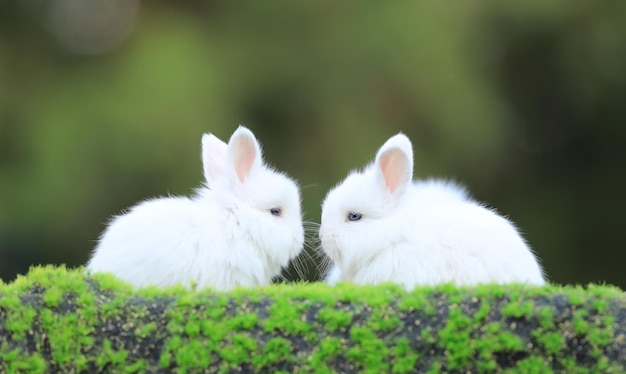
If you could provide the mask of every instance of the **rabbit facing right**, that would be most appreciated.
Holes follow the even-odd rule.
[[[388,140],[378,151],[374,162],[361,171],[352,171],[346,179],[328,193],[323,203],[320,236],[322,248],[334,263],[327,276],[326,283],[345,282],[361,284],[397,283],[409,289],[419,285],[432,285],[451,282],[460,285],[474,285],[480,283],[522,283],[540,285],[545,283],[542,268],[530,248],[512,223],[492,210],[471,199],[463,187],[445,180],[431,179],[413,182],[413,146],[406,135],[399,133]]]
[[[140,202],[124,213],[112,219],[103,233],[86,266],[88,272],[106,272],[111,273],[137,287],[181,285],[187,287],[210,287],[219,291],[242,287],[266,285],[303,250],[304,237],[299,189],[295,181],[264,163],[260,145],[251,131],[241,125],[232,135],[227,145],[211,133],[202,136],[202,159],[206,183],[191,197],[161,197]]]

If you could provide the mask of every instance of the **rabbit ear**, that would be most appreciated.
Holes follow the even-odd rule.
[[[375,162],[375,169],[378,177],[384,184],[387,190],[392,194],[399,190],[403,190],[412,180],[413,168],[413,155],[411,142],[404,134],[399,133],[388,140],[380,149],[377,154]]]
[[[204,175],[207,182],[213,181],[221,176],[227,175],[227,145],[213,134],[208,133],[202,135],[202,156]]]
[[[232,135],[228,145],[229,157],[237,177],[240,183],[243,183],[252,170],[262,166],[262,159],[260,146],[252,132],[243,126],[239,126],[237,130]]]

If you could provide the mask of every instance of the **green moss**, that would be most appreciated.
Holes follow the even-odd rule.
[[[473,343],[474,349],[477,353],[477,366],[480,371],[492,371],[499,367],[499,365],[496,360],[496,355],[501,354],[513,354],[517,352],[523,352],[525,348],[524,343],[520,337],[510,332],[503,329],[501,323],[491,323],[486,325],[483,332],[475,339],[475,343]]]
[[[442,372],[442,363],[440,362],[434,362],[429,368],[426,373],[429,374],[438,374]]]
[[[522,351],[524,348],[524,343],[521,338],[517,335],[510,332],[503,332],[497,336],[497,347],[496,349],[499,353],[500,351],[509,352]]]
[[[621,298],[624,296],[624,292],[619,288],[615,286],[604,284],[589,284],[582,290],[586,295],[591,298],[592,297],[610,299]]]
[[[57,307],[61,301],[63,297],[63,292],[61,289],[57,288],[50,288],[44,293],[43,298],[44,301],[48,307]]]
[[[491,310],[491,308],[488,302],[484,300],[483,301],[480,306],[480,309],[475,313],[474,317],[474,321],[477,323],[481,323],[486,320]]]
[[[502,310],[502,314],[505,316],[517,318],[528,318],[532,316],[534,311],[534,304],[532,300],[526,300],[519,302],[512,302],[505,306]]]
[[[32,324],[38,312],[33,308],[19,306],[16,308],[11,308],[9,313],[7,313],[5,323],[6,330],[11,334],[12,339],[19,342],[24,340],[28,331],[32,329]],[[13,305],[12,301],[9,305]]]
[[[206,348],[205,344],[199,340],[194,340],[183,343],[181,341],[179,346],[178,344],[174,355],[177,365],[183,370],[180,371],[185,372],[197,370],[207,367],[211,361],[211,353]],[[234,360],[238,358],[243,361],[243,354],[239,354],[236,352],[229,356],[226,354],[225,360],[229,359]],[[166,360],[161,357],[161,367],[166,367],[171,364],[169,356]],[[167,363],[169,365],[163,365]]]
[[[251,361],[258,371],[267,366],[267,365],[293,361],[293,349],[289,340],[277,337],[269,340],[265,345],[263,349],[263,354],[256,357]]]
[[[530,357],[520,361],[514,369],[510,369],[505,371],[505,373],[521,373],[544,374],[550,374],[554,372],[550,366],[545,360],[540,357]]]
[[[200,322],[197,315],[189,315],[185,324],[184,322],[183,332],[192,339],[197,337],[199,334],[201,330]]]
[[[520,285],[463,287],[448,285],[418,288],[407,293],[401,287],[386,285],[361,287],[347,284],[331,287],[321,284],[287,284],[217,293],[209,289],[190,291],[180,287],[134,289],[109,274],[86,275],[83,270],[49,266],[35,268],[12,283],[0,285],[0,372],[86,372],[103,371],[126,372],[226,372],[241,371],[270,372],[341,372],[360,371],[383,372],[489,372],[509,369],[515,372],[623,372],[626,365],[626,299],[619,288],[597,286],[584,287],[559,286],[532,287]]]
[[[5,293],[4,291],[0,300],[0,308],[7,310],[12,310],[20,308],[22,304],[18,292],[11,289],[4,284]]]
[[[31,355],[25,354],[19,349],[7,350],[3,347],[0,350],[0,371],[4,368],[6,372],[13,373],[43,373],[48,372],[47,363],[45,359],[38,353],[35,353]]]
[[[68,314],[62,315],[53,313],[49,310],[41,310],[42,327],[49,332],[49,341],[52,359],[62,368],[69,371],[79,371],[87,369],[88,357],[83,354],[82,349],[83,346],[92,346],[95,340],[93,327],[82,320],[80,314]]]
[[[558,354],[564,346],[564,338],[560,333],[554,332],[546,333],[544,334],[540,332],[534,335],[540,343],[545,349],[547,353],[554,355]]]
[[[379,332],[384,331],[388,331],[394,329],[399,328],[403,326],[402,322],[395,312],[389,305],[385,305],[377,308],[373,308],[369,322],[369,326],[375,331]]]
[[[416,310],[424,313],[430,316],[436,314],[436,308],[432,304],[429,297],[431,292],[422,292],[415,290],[402,296],[397,305],[400,311],[411,312]]]
[[[97,273],[88,275],[97,283],[99,288],[103,291],[118,292],[132,292],[132,287],[128,283],[124,282],[117,277],[111,274],[107,273]]]
[[[584,299],[584,291],[578,288],[577,288],[572,291],[568,293],[568,302],[574,306],[577,306],[582,304]]]
[[[388,305],[394,301],[405,292],[403,288],[397,285],[389,284],[375,286],[369,285],[365,286],[361,286],[350,284],[343,285],[346,289],[338,295],[340,301],[352,302],[357,301],[367,300],[367,304],[372,307]]]
[[[127,296],[119,295],[112,300],[102,305],[100,309],[100,313],[106,318],[110,318],[114,317],[118,315],[120,309],[124,306],[127,301]]]
[[[472,319],[464,314],[459,308],[454,308],[449,312],[447,324],[438,334],[440,339],[439,345],[444,349],[444,353],[447,360],[448,368],[452,370],[458,370],[466,367],[474,352],[471,344],[470,334],[472,330]]]
[[[578,365],[577,364],[574,359],[573,359],[569,357],[564,357],[561,362],[564,369],[565,369],[564,372],[569,373],[574,373],[574,372],[582,374],[587,373],[589,373],[589,370],[585,368]]]
[[[555,328],[554,313],[553,308],[548,306],[546,306],[541,308],[538,314],[539,322],[541,326],[542,327],[546,329]]]
[[[146,372],[149,367],[149,364],[144,360],[137,360],[136,362],[129,364],[125,365],[123,368],[123,372],[128,373],[141,373]]]
[[[180,346],[181,337],[173,337],[167,345],[164,352],[160,355],[159,360],[159,368],[164,369],[169,367],[173,365],[173,346]]]
[[[103,344],[103,352],[96,360],[99,369],[103,370],[104,368],[111,369],[116,369],[118,370],[124,367],[128,356],[128,353],[124,350],[117,350],[113,349],[111,341],[108,339],[104,339]]]
[[[419,358],[419,354],[411,347],[410,341],[406,338],[399,338],[395,343],[395,347],[392,348],[392,358],[391,362],[393,362],[392,373],[409,373],[414,371],[415,364]]]
[[[233,317],[229,319],[226,327],[230,330],[249,330],[258,325],[259,319],[257,314],[251,313],[243,313],[245,314],[240,314]]]
[[[331,306],[328,306],[323,309],[319,311],[317,317],[319,321],[323,324],[326,330],[331,331],[335,331],[340,328],[345,328],[351,325],[352,319],[352,314],[344,310],[332,308]]]
[[[135,335],[140,338],[145,338],[156,332],[157,326],[158,325],[154,322],[148,322],[148,323],[138,326],[135,331]]]
[[[225,343],[218,352],[220,357],[223,359],[225,364],[229,367],[236,366],[248,361],[253,355],[253,354],[257,349],[257,341],[253,338],[244,334],[234,334],[230,341]]]
[[[353,327],[350,331],[351,340],[356,344],[347,350],[347,358],[361,370],[372,373],[378,373],[388,371],[390,366],[386,357],[388,353],[388,348],[384,341],[378,338],[374,332],[370,328],[364,327]]]
[[[288,299],[277,299],[275,303],[269,308],[270,317],[264,322],[264,328],[266,331],[281,330],[294,334],[305,333],[311,330],[311,326],[303,317],[302,313],[308,303],[307,301],[297,302],[289,302]]]
[[[589,329],[589,325],[586,319],[588,312],[583,309],[579,309],[574,312],[572,323],[575,333],[580,336],[587,334]]]
[[[590,330],[588,335],[589,342],[594,346],[598,347],[605,346],[609,345],[612,341],[614,333],[612,326],[606,325],[608,326],[595,328]]]
[[[504,298],[507,294],[507,290],[503,288],[495,287],[491,287],[487,285],[478,285],[475,289],[475,296],[478,298],[490,297],[497,298]]]
[[[309,363],[315,373],[331,373],[332,371],[328,365],[344,348],[339,338],[333,338],[326,338],[321,341],[319,347],[312,352]]]
[[[599,313],[604,313],[608,308],[608,304],[607,300],[602,298],[598,298],[593,301],[593,306],[597,311]]]
[[[91,324],[95,324],[99,319],[95,295],[91,293],[83,293],[78,295],[76,301],[76,305],[79,309],[80,313],[87,323]]]
[[[421,332],[420,336],[424,344],[431,345],[435,344],[438,341],[436,336],[434,335],[431,327],[425,327]]]
[[[502,329],[501,323],[497,322],[492,322],[485,326],[486,333],[493,334],[500,332]]]

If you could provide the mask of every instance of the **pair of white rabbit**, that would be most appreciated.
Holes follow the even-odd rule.
[[[136,286],[184,284],[226,290],[239,286],[267,285],[300,252],[305,242],[298,187],[293,180],[263,163],[260,145],[251,131],[240,126],[226,144],[211,134],[202,137],[202,157],[206,184],[193,198],[171,197],[145,201],[131,208],[129,212],[113,219],[102,235],[86,268],[91,272],[109,272]],[[378,152],[375,161],[361,172],[353,172],[340,184],[329,192],[323,204],[320,237],[323,249],[334,263],[326,279],[329,284],[339,281],[366,284],[395,282],[409,289],[415,286],[451,282],[467,285],[490,282],[544,283],[541,267],[516,229],[509,221],[470,199],[463,188],[447,182],[435,180],[412,182],[413,159],[411,142],[404,134],[398,134],[387,141]]]

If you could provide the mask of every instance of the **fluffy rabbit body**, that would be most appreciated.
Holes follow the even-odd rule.
[[[247,128],[239,127],[233,134],[227,145],[211,134],[205,134],[202,139],[202,155],[206,186],[197,190],[194,197],[168,197],[145,201],[133,207],[126,213],[114,218],[103,233],[87,265],[87,271],[112,273],[136,286],[167,286],[177,284],[226,290],[239,286],[266,285],[302,250],[304,239],[300,207],[300,195],[296,183],[283,174],[275,171],[263,163],[260,146],[253,135]]]
[[[375,161],[362,171],[354,171],[340,184],[329,192],[323,203],[320,236],[323,250],[335,262],[326,279],[329,284],[338,280],[361,284],[396,283],[411,288],[417,285],[430,285],[451,282],[461,285],[494,282],[498,283],[515,282],[540,285],[544,283],[542,269],[524,240],[511,222],[470,198],[464,188],[454,183],[435,179],[413,182],[413,155],[411,142],[404,134],[398,134],[387,141],[378,151]]]

